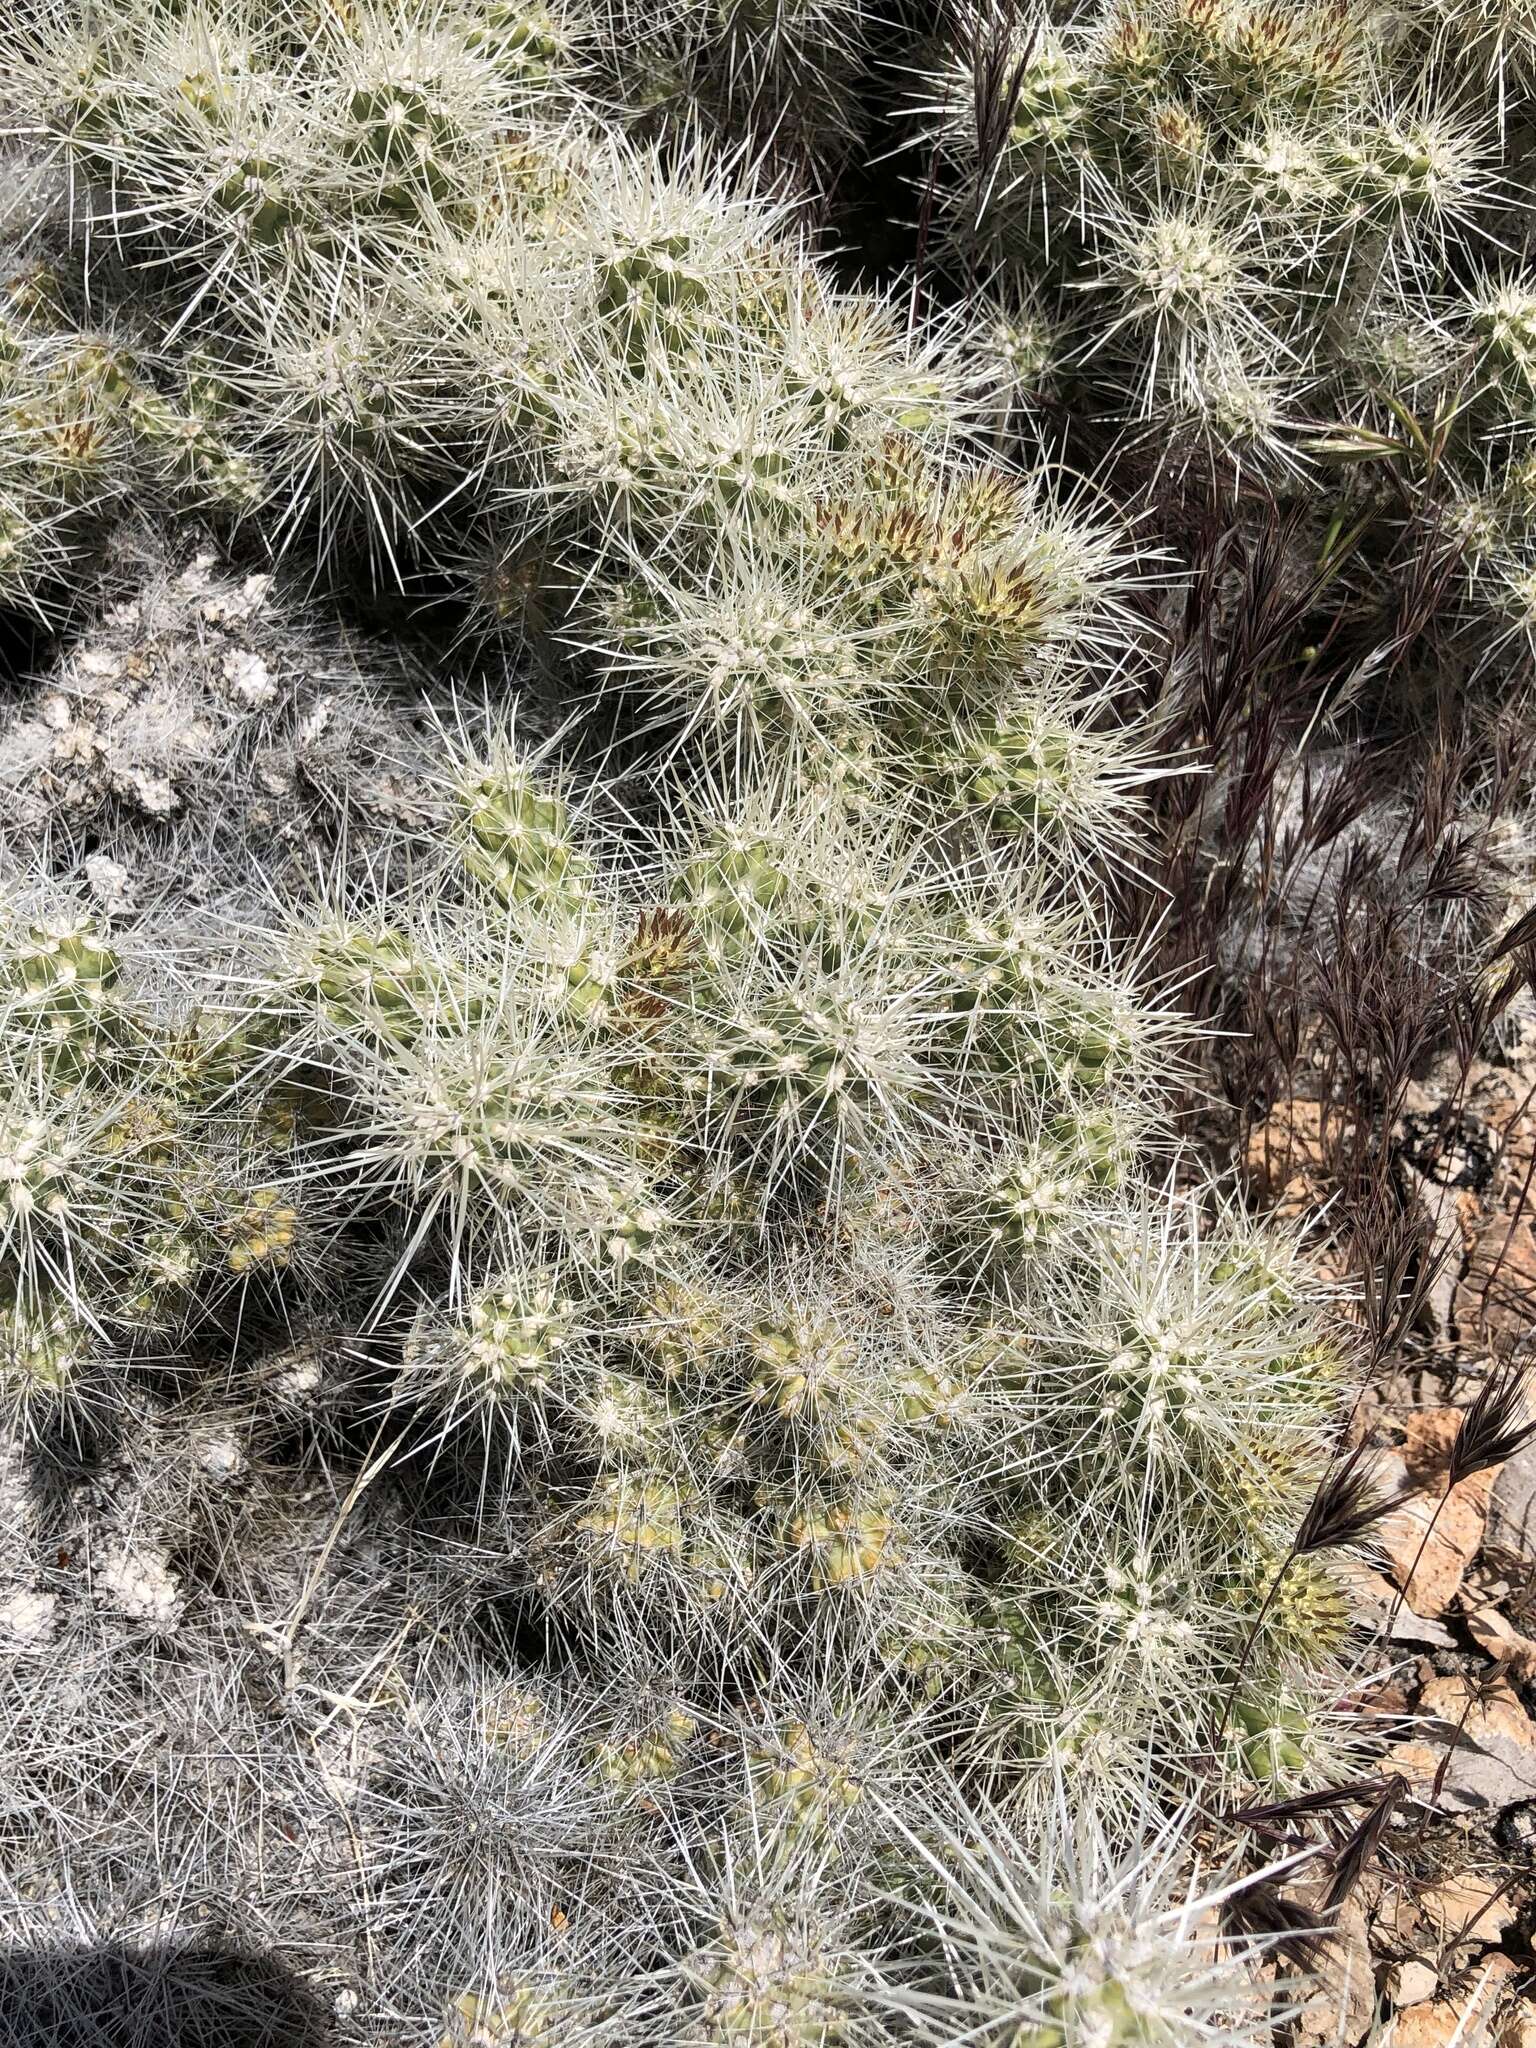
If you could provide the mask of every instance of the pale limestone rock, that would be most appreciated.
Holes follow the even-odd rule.
[[[1437,1972],[1429,1965],[1417,1959],[1411,1959],[1398,1965],[1388,1974],[1387,1989],[1394,2005],[1400,2008],[1419,2005],[1432,2000],[1439,1984]]]
[[[1440,1784],[1439,1805],[1449,1813],[1489,1812],[1536,1798],[1536,1723],[1527,1715],[1514,1689],[1503,1681],[1484,1688],[1481,1699],[1464,1678],[1433,1679],[1424,1687],[1418,1709],[1425,1728],[1411,1739],[1392,1748],[1385,1765],[1409,1779],[1417,1796],[1427,1798],[1449,1748],[1452,1756]]]

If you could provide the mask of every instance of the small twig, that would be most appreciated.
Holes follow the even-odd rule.
[[[282,1665],[284,1696],[290,1696],[295,1688],[297,1673],[295,1646],[298,1631],[349,1516],[369,1485],[388,1465],[407,1432],[401,1431],[372,1463],[366,1462],[354,1481],[316,1558],[297,1601],[281,1629],[259,1624],[262,1632],[274,1635]],[[383,1432],[382,1423],[370,1446],[370,1460]]]

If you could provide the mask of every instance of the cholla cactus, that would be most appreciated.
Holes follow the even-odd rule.
[[[863,0],[731,0],[708,9],[679,4],[648,11],[631,0],[604,0],[594,7],[588,87],[630,130],[645,134],[704,130],[791,170],[825,176],[847,155],[861,124],[856,88],[887,21]]]
[[[406,803],[353,801],[312,889],[265,863],[275,916],[240,895],[240,945],[197,960],[198,1000],[161,990],[101,918],[18,915],[4,948],[0,1391],[28,1431],[94,1410],[152,1349],[222,1421],[231,1473],[172,1451],[184,1430],[150,1375],[119,1403],[121,1512],[89,1581],[97,1604],[159,1641],[241,1619],[240,1683],[196,1703],[253,1794],[203,1788],[185,1853],[235,1865],[249,1810],[291,1812],[298,1895],[331,1946],[369,1960],[338,2011],[430,2045],[554,2040],[877,2048],[900,2038],[1145,2042],[1253,2031],[1233,1966],[1202,1954],[1194,1904],[1146,1906],[1100,1831],[1074,1864],[1047,1823],[1063,1773],[1084,1813],[1156,1772],[1156,1792],[1283,1785],[1331,1758],[1313,1704],[1335,1691],[1343,1604],[1324,1557],[1287,1548],[1326,1457],[1343,1379],[1300,1264],[1213,1203],[1175,1200],[1155,1170],[1180,1020],[1115,933],[1105,872],[1135,870],[1138,798],[1156,763],[1119,687],[1135,633],[1129,543],[1087,490],[1011,462],[959,322],[924,324],[810,256],[789,215],[703,151],[605,134],[581,83],[610,57],[615,26],[485,5],[57,5],[28,23],[8,88],[69,173],[79,269],[155,339],[156,376],[200,397],[261,537],[376,602],[451,587],[485,653],[522,646],[616,722],[615,768],[520,746],[494,715]],[[1328,25],[1170,7],[1152,19],[1040,34],[1013,112],[1015,165],[982,210],[1014,255],[1072,184],[1060,269],[1014,306],[1016,377],[1103,375],[1142,417],[1248,419],[1271,445],[1273,376],[1317,374],[1313,336],[1266,337],[1293,259],[1320,301],[1356,263],[1406,295],[1485,196],[1479,147],[1431,107],[1369,104],[1370,58]],[[279,752],[296,788],[317,775],[308,699],[335,643],[260,625],[281,586],[209,573],[144,595],[63,665],[114,686],[87,722],[143,782],[196,809]],[[687,23],[684,86],[763,108],[842,67],[855,13],[778,7]],[[185,690],[185,605],[201,620],[193,682],[212,734],[194,765],[157,757],[135,714]],[[1018,1842],[986,1806],[1000,1861],[934,1837],[933,1804],[997,1801],[1044,1839]],[[1509,398],[1525,376],[1520,304],[1495,292],[1474,316]],[[210,823],[224,862],[262,847],[242,794]],[[284,1703],[275,1733],[240,1706],[253,1665]],[[1095,347],[1049,292],[1091,281]],[[115,804],[82,774],[80,802],[123,851]],[[1148,1866],[1155,1892],[1184,1852],[1168,1837]],[[1354,317],[1340,286],[1318,334]]]
[[[750,1843],[701,1851],[685,1838],[668,1845],[665,1902],[658,1916],[667,1952],[678,1959],[658,1975],[653,2022],[657,2037],[695,2042],[702,2048],[820,2048],[820,2044],[847,2044],[847,2048],[873,2048],[889,2039],[872,1993],[881,1972],[858,1920],[823,1857],[805,1847],[777,1857]]]
[[[311,1204],[286,1192],[295,1127],[290,1111],[268,1087],[257,1085],[243,1121],[227,1107],[228,1087],[244,1056],[231,1024],[192,1006],[160,961],[158,987],[138,946],[125,951],[106,920],[44,885],[13,884],[0,933],[0,987],[6,1046],[0,1114],[0,1260],[7,1319],[7,1386],[24,1419],[71,1406],[91,1380],[85,1361],[216,1305],[221,1295],[279,1282],[313,1250]]]
[[[0,1402],[24,1441],[54,1441],[72,1430],[78,1438],[83,1423],[88,1431],[92,1408],[106,1398],[98,1346],[90,1329],[62,1295],[35,1292],[22,1285],[0,1309]]]
[[[1157,2048],[1193,2041],[1256,2042],[1270,2038],[1276,2011],[1257,1995],[1240,1947],[1223,1939],[1220,1910],[1245,1884],[1232,1867],[1205,1872],[1191,1862],[1186,1820],[1155,1823],[1128,1852],[1093,1826],[1074,1826],[1059,1809],[1043,1841],[1022,1842],[1001,1813],[961,1809],[955,1834],[924,1854],[925,1894],[915,1916],[927,1953],[893,2001],[912,2025],[915,2039],[937,2043],[962,2039],[1055,2048],[1055,2044],[1094,2041]]]
[[[365,914],[293,931],[273,1014],[289,1016],[296,1075],[323,1074],[332,1105],[307,1142],[296,1185],[399,1216],[390,1291],[425,1293],[385,1400],[401,1443],[447,1482],[483,1542],[504,1528],[527,1557],[530,1586],[561,1626],[610,1630],[628,1658],[682,1657],[708,1685],[755,1641],[787,1668],[801,1655],[983,1702],[973,1750],[1030,1795],[1066,1700],[1091,1724],[1168,1735],[1188,1758],[1209,1744],[1223,1683],[1300,1686],[1341,1640],[1326,1575],[1269,1603],[1261,1642],[1246,1640],[1325,1454],[1341,1369],[1319,1337],[1301,1269],[1230,1221],[1211,1240],[1169,1197],[1134,1193],[1133,1156],[1153,1113],[1163,1028],[1059,899],[1033,885],[1022,904],[1002,865],[894,856],[870,813],[830,799],[799,824],[767,793],[732,827],[713,803],[651,839],[631,827],[620,866],[578,800],[504,745],[451,771],[460,825],[416,882]]]
[[[1058,419],[1072,455],[1153,491],[1158,522],[1182,550],[1188,506],[1216,494],[1241,525],[1255,502],[1286,502],[1301,576],[1321,571],[1323,605],[1342,631],[1386,644],[1410,564],[1432,558],[1450,589],[1425,624],[1431,674],[1481,684],[1527,673],[1532,644],[1528,380],[1522,367],[1523,229],[1507,236],[1504,191],[1521,180],[1531,81],[1528,34],[1515,9],[1434,7],[1387,17],[1309,6],[1113,3],[1064,20],[978,5],[953,16],[913,95],[926,207],[936,207],[954,276],[1025,308],[1023,327],[982,323],[973,341],[980,385],[1003,408],[1004,430],[1028,441],[1037,423],[1003,357],[1022,347],[1036,404],[1048,359],[1046,420]]]
[[[462,1992],[453,2000],[437,2048],[560,2048],[560,2044],[571,2044],[571,2048],[596,2048],[597,2043],[618,2043],[621,2026],[632,2023],[628,2014],[614,2011],[615,1999],[596,1996],[575,1981],[569,1965],[550,1958],[519,1969],[505,1971],[479,1989]]]
[[[0,612],[31,613],[46,622],[69,613],[82,581],[90,582],[103,542],[124,510],[181,504],[236,518],[259,496],[255,476],[219,433],[212,393],[189,365],[159,361],[151,335],[126,307],[105,322],[92,319],[69,253],[39,233],[63,203],[45,160],[9,148],[1,155],[7,188],[0,205],[0,262],[7,272],[0,293]]]
[[[1496,205],[1496,138],[1467,118],[1393,26],[1324,8],[1163,5],[1102,7],[1062,27],[981,6],[962,16],[940,70],[940,92],[922,109],[922,134],[951,169],[950,206],[957,240],[1038,289],[1044,279],[1075,338],[1061,353],[1100,403],[1196,439],[1219,474],[1254,466],[1274,479],[1320,404],[1349,404],[1358,388],[1361,336],[1400,290],[1432,307],[1450,245],[1487,235]]]

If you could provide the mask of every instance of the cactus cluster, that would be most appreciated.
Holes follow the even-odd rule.
[[[525,1559],[529,1594],[579,1635],[699,1670],[835,1659],[859,1684],[981,1720],[962,1738],[1028,1789],[1066,1704],[1109,1729],[1131,1767],[1155,1731],[1193,1757],[1315,1478],[1342,1367],[1319,1334],[1299,1267],[1232,1221],[1204,1234],[1189,1205],[1137,1176],[1167,1029],[1050,884],[1044,850],[1025,876],[979,838],[968,857],[897,855],[861,802],[737,816],[693,805],[648,836],[631,825],[616,858],[597,819],[506,750],[455,764],[449,852],[414,878],[292,926],[268,997],[298,1086],[313,1072],[326,1098],[299,1180],[344,1210],[390,1216],[397,1251],[377,1314],[406,1330],[382,1399],[388,1428],[474,1530]],[[1346,1624],[1320,1587],[1314,1603],[1275,1603],[1245,1665],[1252,1702],[1334,1648]]]
[[[6,191],[0,206],[0,517],[0,606],[48,620],[62,616],[99,571],[101,553],[118,519],[130,511],[196,505],[226,519],[237,519],[246,507],[254,481],[236,451],[222,439],[195,365],[163,361],[155,346],[155,323],[139,319],[128,302],[93,308],[71,252],[38,228],[66,203],[55,167],[21,147],[5,156]]]
[[[238,1014],[196,999],[163,948],[118,941],[109,917],[37,885],[10,890],[0,931],[0,1002],[4,1023],[3,1109],[0,1113],[0,1302],[4,1319],[3,1377],[8,1418],[37,1453],[92,1453],[111,1439],[113,1415],[124,1390],[167,1369],[197,1324],[305,1261],[307,1239],[300,1209],[288,1195],[297,1120],[279,1085],[259,1088],[237,1117],[226,1107],[231,1080],[252,1055]]]
[[[905,293],[849,283],[720,136],[827,169],[860,119],[852,83],[877,23],[833,0],[585,14],[470,0],[47,0],[27,12],[0,82],[35,175],[21,213],[48,266],[13,279],[14,610],[57,621],[87,559],[114,564],[91,621],[45,649],[0,730],[0,809],[14,856],[0,932],[0,1393],[20,1541],[0,1583],[0,1720],[19,1844],[0,1909],[17,1938],[182,1939],[220,1912],[324,1996],[341,2041],[446,2047],[865,2048],[975,2040],[1051,2048],[1267,2039],[1280,2004],[1218,1912],[1254,1878],[1211,1816],[1324,1784],[1349,1768],[1350,1611],[1334,1554],[1301,1531],[1350,1406],[1352,1359],[1299,1246],[1219,1196],[1169,1119],[1191,1053],[1177,1003],[1122,931],[1159,744],[1130,691],[1147,613],[1135,532],[1104,491],[1017,455],[978,360],[973,307],[916,318]],[[1010,350],[1030,378],[1055,363],[1163,437],[1300,476],[1273,379],[1340,385],[1495,201],[1493,143],[1411,99],[1381,110],[1387,30],[1331,14],[1238,16],[1189,3],[1140,18],[1018,26],[1006,125],[936,72],[948,250],[1005,264]],[[72,483],[29,426],[43,390],[102,417],[101,480]],[[1482,348],[1522,377],[1520,308],[1479,272]],[[125,520],[171,509],[210,527],[145,570]],[[1278,354],[1265,309],[1295,310]]]
[[[1282,504],[1303,530],[1300,572],[1349,573],[1329,598],[1350,631],[1385,638],[1418,562],[1452,585],[1428,667],[1478,681],[1523,674],[1531,652],[1530,361],[1522,336],[1531,294],[1528,171],[1532,113],[1529,48],[1515,11],[1452,6],[1384,11],[1337,5],[1118,0],[1078,10],[999,8],[980,0],[953,12],[914,70],[904,117],[948,267],[966,283],[974,330],[1004,432],[1064,431],[1081,460],[1115,463],[1155,498],[1214,500],[1236,518]]]

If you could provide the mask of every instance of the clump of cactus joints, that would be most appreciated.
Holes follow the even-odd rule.
[[[1097,1830],[1055,1816],[1038,1839],[1023,1844],[1000,1812],[962,1809],[955,1836],[930,1858],[918,1911],[929,1916],[924,1961],[913,1983],[892,1996],[920,2041],[1003,2040],[1043,2048],[1053,2043],[1103,2041],[1150,2047],[1192,2040],[1255,2042],[1269,2039],[1276,2020],[1243,1968],[1255,1951],[1222,1935],[1223,1910],[1246,1884],[1234,1869],[1191,1872],[1178,1823],[1147,1833],[1129,1853]]]
[[[887,20],[861,0],[751,0],[706,10],[680,5],[646,11],[629,0],[603,0],[594,9],[586,86],[634,133],[700,130],[818,182],[833,174],[850,153],[862,125],[857,86]]]
[[[1066,376],[1134,417],[1183,426],[1225,476],[1246,466],[1277,478],[1294,455],[1321,386],[1345,391],[1360,371],[1360,337],[1407,298],[1433,301],[1451,244],[1495,233],[1497,143],[1420,55],[1392,47],[1396,29],[1350,9],[1112,4],[1063,25],[980,6],[960,16],[919,120],[924,138],[947,168],[945,193],[958,249],[1000,263],[1007,275],[1049,290],[1075,338],[1059,355]]]
[[[198,1007],[167,973],[162,941],[157,972],[142,933],[120,942],[108,919],[45,883],[16,881],[8,891],[0,933],[0,996],[6,1025],[0,1175],[5,1212],[0,1254],[6,1316],[6,1380],[24,1418],[68,1417],[76,1401],[110,1397],[106,1361],[249,1285],[277,1281],[306,1252],[307,1225],[302,1198],[284,1192],[294,1128],[276,1095],[259,1094],[243,1119],[227,1110],[228,1078],[245,1057],[236,1020]]]
[[[27,150],[0,150],[7,187],[0,208],[0,516],[0,615],[15,613],[48,622],[68,615],[115,525],[129,510],[195,506],[234,519],[259,495],[255,477],[220,433],[213,388],[183,364],[163,362],[154,347],[153,327],[128,303],[96,318],[68,252],[37,232],[63,202],[45,161]]]
[[[962,324],[840,282],[750,181],[676,139],[656,147],[606,133],[582,70],[593,55],[576,14],[464,5],[133,6],[100,17],[59,1],[11,59],[15,94],[69,171],[75,256],[155,334],[157,374],[198,380],[239,465],[251,533],[390,618],[417,592],[466,613],[489,696],[526,650],[570,697],[599,700],[617,767],[576,733],[566,760],[521,749],[495,711],[398,807],[371,803],[321,749],[279,724],[307,700],[336,643],[260,619],[267,571],[156,591],[110,625],[97,737],[133,737],[133,710],[188,688],[182,606],[201,612],[193,679],[216,732],[185,773],[134,763],[180,803],[251,761],[290,778],[273,803],[298,798],[331,761],[337,805],[314,876],[277,870],[239,799],[215,807],[213,875],[244,859],[240,938],[163,986],[140,956],[152,919],[33,913],[20,898],[3,949],[7,1187],[0,1390],[34,1437],[82,1395],[113,1410],[114,1545],[93,1560],[80,1627],[180,1632],[231,1671],[176,1709],[177,1756],[234,1756],[244,1794],[186,1766],[168,1803],[191,1894],[215,1864],[248,1880],[258,1918],[275,1910],[265,1873],[244,1870],[241,1828],[281,1816],[310,1974],[330,1979],[338,2023],[415,2041],[882,2048],[898,2039],[1241,2040],[1253,2033],[1239,1970],[1167,1905],[1185,1834],[1158,1838],[1149,1904],[1110,1841],[1130,1798],[1289,1789],[1323,1758],[1343,1604],[1320,1546],[1292,1544],[1324,1467],[1347,1366],[1290,1251],[1202,1192],[1177,1199],[1164,1099],[1180,1072],[1176,1001],[1113,936],[1154,751],[1120,688],[1134,656],[1131,545],[1104,504],[991,445]],[[1169,184],[1153,210],[1125,204],[1107,146],[1082,170],[1103,191],[1104,346],[1189,402],[1219,366],[1236,405],[1277,260],[1214,174]],[[1353,242],[1384,269],[1478,196],[1459,135],[1350,131]],[[794,71],[797,34],[825,56],[854,12],[736,9],[689,45],[698,65],[770,98]],[[1297,67],[1331,93],[1321,30],[1277,52],[1200,45],[1190,74]],[[1022,147],[1060,146],[1082,63],[1063,44]],[[116,795],[83,775],[79,805],[120,853]],[[1064,1786],[1090,1845],[1076,1863],[1053,1812]],[[472,724],[439,676],[425,681],[444,732]],[[1171,114],[1123,152],[1194,145]],[[218,1431],[189,1431],[151,1367]],[[87,1887],[114,1897],[110,1841]]]
[[[1448,687],[1477,692],[1518,688],[1528,674],[1532,645],[1528,382],[1520,334],[1528,291],[1518,237],[1508,240],[1509,190],[1525,176],[1531,105],[1530,28],[1518,8],[1425,7],[1391,19],[1352,7],[1112,3],[1063,21],[980,5],[953,15],[913,81],[908,133],[920,147],[924,216],[962,297],[1002,302],[1003,317],[975,321],[977,375],[1005,443],[1060,434],[1074,459],[1152,493],[1154,521],[1180,551],[1206,503],[1256,537],[1272,504],[1286,506],[1296,579],[1320,578],[1307,644],[1374,643],[1397,680],[1388,715]],[[1428,563],[1433,583],[1414,600],[1416,564]]]
[[[526,1561],[526,1590],[560,1626],[599,1631],[626,1659],[683,1658],[710,1687],[758,1641],[782,1667],[830,1658],[911,1696],[986,1701],[968,1747],[1027,1797],[1049,1755],[1054,1712],[1202,1751],[1223,1683],[1295,1681],[1338,1637],[1279,1602],[1258,1644],[1245,1640],[1324,1453],[1339,1376],[1297,1269],[1229,1222],[1212,1238],[1137,1183],[1134,1166],[1163,1058],[1158,1012],[1114,980],[1082,925],[1035,882],[939,852],[896,867],[866,808],[792,817],[764,802],[732,829],[713,807],[651,836],[629,828],[621,864],[578,802],[505,748],[455,770],[458,835],[409,891],[292,931],[270,1003],[288,1021],[294,1074],[321,1074],[332,1105],[301,1164],[301,1181],[396,1218],[389,1298],[414,1307],[384,1417],[487,1542],[509,1541]]]

